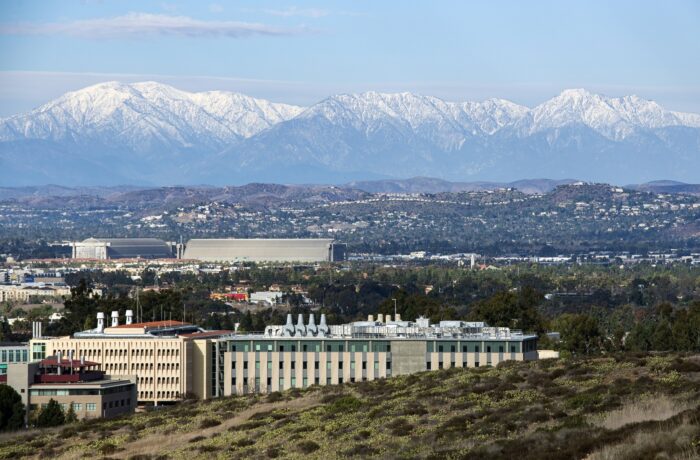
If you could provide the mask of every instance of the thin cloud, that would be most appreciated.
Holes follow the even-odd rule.
[[[140,13],[130,13],[126,15],[110,18],[99,18],[66,22],[38,23],[18,23],[0,24],[0,35],[65,35],[84,38],[113,38],[151,36],[156,35],[190,37],[217,37],[240,38],[257,35],[266,36],[284,36],[306,34],[312,31],[305,27],[282,28],[264,24],[233,21],[209,21],[199,20],[184,16],[180,16]]]
[[[327,10],[315,8],[300,8],[294,6],[284,9],[267,9],[261,10],[265,13],[270,15],[286,17],[293,17],[297,16],[313,18],[318,18],[327,16],[331,14],[331,12]]]
[[[221,5],[217,3],[213,3],[209,5],[209,11],[213,13],[220,13],[224,11],[224,7]]]

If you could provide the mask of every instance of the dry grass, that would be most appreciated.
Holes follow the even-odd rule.
[[[694,438],[698,435],[699,426],[687,423],[674,427],[661,427],[652,431],[638,431],[621,443],[613,445],[607,445],[587,456],[585,460],[634,460],[644,458],[698,459],[697,456],[690,447]]]
[[[154,458],[165,452],[171,452],[187,445],[190,440],[195,437],[210,437],[216,433],[222,432],[248,421],[253,415],[279,409],[301,410],[315,406],[319,404],[319,399],[317,395],[309,395],[290,401],[280,401],[272,403],[260,403],[253,407],[244,410],[219,425],[204,429],[200,429],[190,434],[169,434],[155,433],[122,445],[124,450],[110,454],[110,458],[121,459],[127,459],[133,456],[150,456]],[[85,458],[85,452],[68,452],[56,458],[63,460],[76,460]]]
[[[626,425],[649,421],[660,421],[665,420],[695,406],[697,404],[677,399],[673,399],[667,396],[662,395],[657,397],[633,401],[626,404],[621,408],[596,417],[591,421],[598,426],[610,430],[615,430]]]

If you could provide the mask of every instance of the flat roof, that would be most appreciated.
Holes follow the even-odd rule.
[[[127,324],[121,324],[117,326],[113,327],[108,327],[105,329],[116,329],[139,328],[144,328],[144,329],[165,327],[184,326],[192,326],[192,324],[184,322],[171,320],[165,320],[163,321],[156,321],[146,322]]]
[[[135,382],[124,379],[115,380],[109,379],[103,379],[94,381],[80,382],[50,383],[34,383],[30,385],[30,390],[38,387],[42,389],[62,389],[66,387],[74,387],[78,386],[83,387],[106,388],[128,384],[132,384]]]

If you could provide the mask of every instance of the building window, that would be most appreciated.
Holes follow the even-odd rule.
[[[302,349],[303,352],[306,352],[307,350],[307,344],[303,344]]]
[[[503,346],[499,346],[499,353],[503,353],[504,352],[504,348]]]
[[[443,369],[443,362],[441,361],[439,361],[438,366],[439,369]]]
[[[351,361],[350,366],[350,367],[353,371],[355,368],[355,362],[353,361]]]
[[[296,352],[296,345],[291,345],[291,350],[292,352]]]
[[[96,411],[96,404],[94,403],[86,403],[86,409],[87,411],[92,412]]]
[[[284,345],[280,345],[279,347],[279,351],[282,352],[284,352]]]
[[[341,360],[338,364],[338,368],[341,369],[343,369],[343,363]]]
[[[475,361],[475,367],[479,367],[480,365],[481,364],[477,361],[476,363]]]
[[[463,345],[462,348],[462,352],[465,353],[467,352],[467,346]]]
[[[467,362],[468,361],[463,361],[462,366],[463,367],[465,368],[468,367]]]
[[[314,365],[314,369],[317,370],[319,369],[319,362],[317,361],[315,361]]]
[[[291,377],[291,387],[296,387],[296,377]]]
[[[515,346],[513,345],[510,346],[510,351],[511,353],[515,353]]]
[[[450,367],[452,368],[456,367],[456,365],[455,361],[451,361]]]
[[[267,385],[268,387],[271,386],[271,379],[272,381],[271,377],[267,377]]]
[[[279,361],[279,369],[282,370],[283,368],[283,363],[284,365],[283,361]]]
[[[295,361],[291,361],[291,369],[294,370],[295,370],[295,366],[296,362]]]
[[[307,368],[307,361],[303,361],[303,369],[306,370]]]
[[[440,345],[438,347],[438,352],[443,352],[443,347],[444,346]]]
[[[367,365],[366,361],[363,361],[362,364],[362,369],[365,370],[367,369]]]
[[[327,361],[327,367],[326,365],[327,370],[330,370],[331,368],[331,362],[329,361]]]
[[[272,369],[272,361],[268,361],[267,364],[267,369],[270,370]]]
[[[281,378],[279,380],[279,388],[280,390],[284,388],[284,380],[285,379]]]
[[[260,369],[260,361],[256,361],[255,364],[255,369]]]
[[[475,352],[478,353],[479,353],[480,349],[478,345],[476,346],[475,347]]]
[[[245,361],[243,363],[243,369],[246,370],[248,369],[248,363],[249,362]]]
[[[490,353],[491,351],[491,346],[487,346],[487,353]]]
[[[380,362],[376,361],[374,363],[374,370],[379,370],[379,363]]]
[[[431,369],[431,365],[430,361],[427,361],[426,364],[426,370],[430,370]]]
[[[451,351],[453,354],[456,350],[456,347],[453,345],[451,345]]]

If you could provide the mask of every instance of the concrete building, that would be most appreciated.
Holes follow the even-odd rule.
[[[17,285],[0,285],[0,302],[27,302],[32,297],[71,297],[71,291],[68,286],[60,286],[46,285],[42,283],[26,283]]]
[[[315,385],[328,385],[369,380],[438,369],[492,366],[507,360],[537,360],[537,336],[506,328],[490,327],[481,322],[443,321],[435,325],[425,318],[409,321],[378,315],[376,322],[372,315],[365,321],[328,326],[324,315],[320,316],[318,325],[312,314],[306,323],[300,314],[295,324],[290,314],[285,325],[269,326],[261,333],[235,333],[231,331],[205,331],[191,324],[176,322],[132,323],[129,311],[126,324],[118,325],[118,314],[114,311],[112,327],[104,327],[104,315],[98,317],[98,327],[94,330],[77,333],[73,337],[51,338],[34,338],[30,343],[32,359],[42,359],[47,355],[72,353],[98,363],[109,373],[136,375],[138,386],[138,401],[142,403],[161,403],[178,401],[188,394],[201,399],[255,392],[265,393]]]
[[[219,338],[210,345],[216,355],[211,394],[215,396],[260,392],[264,393],[314,385],[329,385],[347,382],[355,382],[438,369],[492,366],[507,360],[537,360],[537,337],[507,328],[489,327],[481,322],[444,321],[432,325],[425,317],[412,322],[380,316],[376,322],[371,316],[366,321],[328,327],[323,314],[317,326],[313,314],[306,325],[300,314],[295,325],[290,314],[284,326],[269,326],[263,334],[238,335]]]
[[[27,410],[27,420],[31,417],[31,413],[45,407],[52,398],[61,405],[65,414],[71,405],[79,419],[103,417],[111,417],[134,412],[137,403],[136,396],[137,392],[136,379],[130,376],[122,377],[112,377],[99,370],[98,363],[82,360],[64,359],[60,355],[29,363],[14,363],[9,365],[5,381],[19,393]]]
[[[119,312],[112,312],[110,328],[105,326],[105,314],[99,312],[97,318],[98,325],[95,329],[77,333],[72,337],[35,337],[29,342],[33,361],[55,354],[81,356],[99,364],[103,370],[111,374],[135,375],[138,383],[137,402],[149,404],[172,403],[190,395],[203,399],[210,397],[205,381],[210,378],[206,373],[207,363],[207,344],[214,338],[232,333],[229,331],[206,331],[194,325],[177,321],[160,321],[133,323],[133,313],[130,309],[126,313],[126,324],[119,324]]]
[[[8,365],[15,363],[27,363],[29,360],[29,347],[27,343],[0,342],[0,383],[5,375],[6,377]]]
[[[111,259],[134,259],[138,258],[149,259],[174,258],[173,247],[164,241],[156,238],[90,238],[80,242],[76,242],[72,244],[72,258],[77,259],[98,259],[102,260]]]
[[[191,239],[186,243],[183,258],[211,262],[297,262],[308,263],[341,261],[345,259],[345,245],[330,239],[232,239]]]

